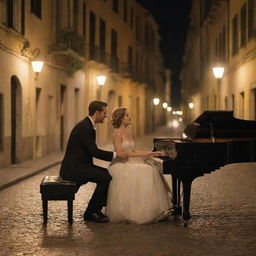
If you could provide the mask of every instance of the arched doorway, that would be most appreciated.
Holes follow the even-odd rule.
[[[21,145],[21,116],[22,112],[21,95],[21,86],[19,81],[17,77],[12,75],[11,80],[11,164],[14,164],[20,162],[19,152],[18,148],[20,147],[17,145]]]

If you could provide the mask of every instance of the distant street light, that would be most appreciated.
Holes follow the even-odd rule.
[[[212,70],[215,77],[215,78],[220,79],[223,77],[224,71],[224,67],[219,66],[217,67],[213,67]]]
[[[167,107],[167,111],[169,112],[173,109],[170,107],[171,106]]]
[[[164,109],[167,109],[168,105],[165,101],[162,105]]]
[[[194,104],[195,103],[191,102],[188,104],[190,109],[193,109],[194,108]]]
[[[96,78],[98,85],[103,86],[104,85],[106,80],[106,76],[102,75],[98,75],[97,77],[96,75]]]
[[[154,105],[158,105],[160,103],[160,99],[158,98],[154,98],[153,101]]]

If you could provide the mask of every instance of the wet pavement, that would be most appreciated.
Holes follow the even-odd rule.
[[[49,201],[48,224],[43,226],[41,196],[39,192],[39,185],[45,175],[57,175],[59,170],[58,165],[38,174],[15,185],[0,191],[0,255],[6,256],[13,255],[42,255],[66,256],[70,255],[101,256],[125,255],[136,256],[176,256],[191,255],[195,256],[228,255],[233,256],[256,255],[256,163],[231,164],[193,181],[190,213],[191,211],[191,220],[188,227],[184,228],[181,217],[154,224],[140,225],[124,223],[111,223],[101,224],[83,221],[82,215],[94,189],[94,184],[90,183],[81,187],[77,194],[74,203],[74,225],[69,225],[67,221],[67,207],[65,201]],[[152,135],[142,137],[137,140],[139,147],[145,149],[152,146]],[[159,134],[165,134],[161,130]]]

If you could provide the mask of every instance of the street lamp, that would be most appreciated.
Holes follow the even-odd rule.
[[[215,66],[217,67],[213,67],[212,70],[215,78],[220,79],[223,77],[224,71],[224,67],[220,66]]]
[[[162,105],[164,109],[167,109],[168,105],[165,101]]]
[[[106,76],[102,75],[98,75],[97,77],[96,75],[96,80],[98,85],[103,86],[105,84],[106,80]]]
[[[219,96],[218,99],[219,97],[219,102],[218,104],[220,108],[220,90],[221,78],[223,77],[224,73],[224,67],[219,65],[220,66],[213,67],[212,69],[214,76],[217,80],[217,88]],[[215,104],[215,108],[217,108],[217,101]]]
[[[158,98],[154,98],[153,101],[154,105],[158,105],[160,103],[160,99]]]
[[[33,60],[31,62],[32,68],[36,75],[35,78],[36,81],[37,79],[39,74],[42,70],[44,63],[39,56],[40,56],[40,50],[39,48],[35,48],[32,52]]]
[[[35,60],[31,62],[33,71],[35,72],[36,76],[35,75],[35,80],[37,80],[38,76],[38,75],[42,70],[44,63],[44,62],[39,60]]]
[[[192,102],[191,101],[188,105],[190,109],[193,109],[194,107],[194,103]]]
[[[169,112],[173,109],[169,106],[167,108],[168,113]]]

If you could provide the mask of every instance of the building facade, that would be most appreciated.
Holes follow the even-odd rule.
[[[108,118],[103,125],[98,127],[98,140],[104,143],[109,142],[113,131],[110,122],[111,113],[114,108],[121,106],[127,107],[133,118],[132,132],[134,136],[140,135],[152,131],[155,127],[156,114],[153,107],[152,98],[156,95],[164,97],[165,78],[162,59],[158,45],[160,40],[157,25],[151,15],[134,0],[0,0],[0,167],[21,162],[25,160],[43,156],[56,151],[64,150],[71,130],[75,124],[87,115],[87,109],[89,102],[96,99],[106,101],[108,105]],[[34,60],[44,60],[44,65],[41,73],[34,73],[30,62]],[[98,85],[96,77],[100,75],[104,75],[106,79],[104,86]]]
[[[233,110],[235,117],[243,119],[256,120],[256,74],[255,69],[256,65],[255,16],[255,0],[204,0],[198,1],[194,0],[192,5],[191,16],[191,22],[186,43],[186,48],[184,56],[184,68],[182,74],[183,109],[186,114],[187,120],[192,120],[205,110]],[[216,79],[213,74],[212,69],[215,66],[221,66],[225,68],[224,74],[222,78]],[[191,102],[195,104],[193,109],[188,109],[188,104]]]

